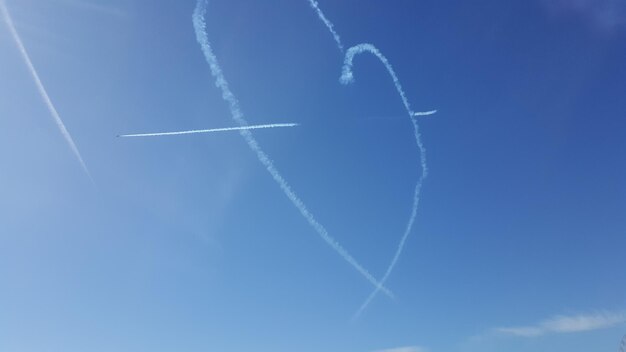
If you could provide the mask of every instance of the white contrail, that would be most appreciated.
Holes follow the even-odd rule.
[[[326,26],[332,35],[336,43],[339,50],[343,53],[343,46],[341,42],[340,36],[338,34],[334,29],[334,25],[327,19],[319,7],[319,6],[316,0],[309,0],[310,6],[316,11],[318,16],[320,19]]]
[[[241,130],[240,133],[254,153],[256,153],[259,160],[266,168],[274,180],[280,187],[288,198],[310,225],[326,243],[346,261],[379,290],[383,291],[389,296],[393,297],[392,293],[380,283],[362,266],[343,248],[313,216],[302,201],[290,187],[269,158],[262,150],[250,130]],[[233,120],[242,127],[248,125],[247,121],[245,120],[237,99],[233,93],[232,93],[209,43],[204,15],[206,11],[207,0],[198,0],[197,4],[192,17],[197,40],[200,45],[206,60],[209,65],[217,87],[221,90],[223,99],[228,103]]]
[[[0,0],[0,11],[2,15],[23,58],[31,74],[41,96],[50,113],[54,119],[62,135],[80,163],[84,171],[93,182],[93,180],[71,136],[65,126],[52,102],[47,93],[36,71],[24,46],[17,32],[4,1],[5,0]]]
[[[436,111],[438,110],[429,110],[431,111],[419,112],[415,112],[414,111],[413,116],[427,116],[432,115],[438,112]]]
[[[170,132],[151,133],[133,134],[118,135],[118,137],[143,137],[162,136],[181,135],[203,133],[223,132],[230,131],[252,130],[255,129],[279,128],[284,127],[294,127],[299,125],[296,123],[277,123],[275,124],[270,124],[258,125],[235,127],[219,128],[209,129],[193,130]]]
[[[359,317],[360,315],[383,286],[394,268],[402,252],[407,239],[411,231],[416,218],[420,197],[421,190],[424,180],[427,176],[428,170],[426,160],[426,151],[422,141],[418,125],[414,116],[420,116],[434,114],[436,110],[425,112],[414,112],[410,106],[400,83],[391,65],[387,59],[376,47],[371,44],[359,44],[348,49],[345,58],[340,82],[344,84],[352,83],[354,79],[352,67],[353,67],[353,60],[355,55],[367,52],[376,56],[384,65],[391,77],[397,91],[400,96],[414,128],[414,137],[419,150],[421,167],[421,173],[415,188],[410,216],[404,232],[401,238],[395,253],[384,275],[380,281],[379,286],[374,289],[357,311],[353,317],[353,320]]]

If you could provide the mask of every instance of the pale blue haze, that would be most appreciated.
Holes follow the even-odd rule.
[[[213,0],[207,4],[206,35],[222,72],[249,125],[294,123],[299,126],[241,131],[256,140],[269,160],[262,163],[237,131],[142,138],[116,138],[121,134],[237,128],[196,37],[192,20],[196,0],[3,0],[40,80],[94,180],[92,184],[52,116],[4,20],[0,25],[0,352],[63,351],[374,351],[405,347],[404,352],[618,351],[626,329],[626,29],[626,6],[617,0],[343,1],[295,1]],[[266,170],[269,161],[330,237],[372,275],[372,283],[328,245]],[[437,110],[436,115],[416,116],[429,170],[421,188],[415,221],[393,271],[383,279],[408,224],[422,167],[414,129],[406,113]],[[353,58],[354,83],[341,84],[345,53],[359,43],[372,43],[393,67],[410,106],[405,107],[386,68],[376,56],[364,53]],[[352,319],[381,280],[396,298],[378,294]]]

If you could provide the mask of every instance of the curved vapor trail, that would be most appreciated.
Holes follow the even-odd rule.
[[[394,268],[403,250],[404,245],[415,221],[423,182],[427,175],[426,153],[415,117],[424,116],[435,114],[438,110],[434,110],[423,112],[415,112],[411,109],[410,105],[395,73],[391,65],[381,52],[371,44],[360,44],[350,48],[346,54],[340,82],[344,84],[350,83],[354,81],[352,70],[353,60],[354,56],[364,52],[368,52],[378,57],[385,67],[392,78],[396,89],[399,94],[414,127],[416,141],[420,154],[422,172],[415,187],[413,204],[410,217],[405,230],[392,259],[381,281],[381,285],[383,285]],[[343,53],[344,50],[338,35],[334,30],[332,23],[325,17],[315,0],[309,0],[312,6],[317,12],[319,17],[329,30],[337,43],[339,51]],[[353,316],[352,320],[356,320],[369,304],[379,291],[378,286],[368,297]]]
[[[275,167],[273,163],[261,148],[249,130],[241,130],[240,133],[252,150],[288,198],[310,225],[327,244],[364,277],[375,286],[377,291],[380,290],[388,295],[393,297],[392,293],[380,283],[343,248],[313,216],[302,201],[291,188],[286,181]],[[248,125],[243,115],[237,99],[230,89],[215,55],[209,43],[204,15],[206,12],[207,0],[198,0],[192,18],[197,40],[210,67],[211,72],[215,79],[215,85],[221,90],[223,99],[228,103],[233,120],[242,127]]]
[[[626,335],[624,335],[623,339],[622,339],[620,344],[620,348],[619,352],[626,352]]]
[[[321,10],[316,0],[309,0],[310,5],[316,12],[321,21],[324,23],[332,35],[337,45],[339,50],[343,53],[344,48],[339,35],[338,34],[334,29],[334,25],[329,21]]]
[[[81,155],[71,136],[60,117],[45,89],[41,81],[19,36],[6,6],[4,0],[0,0],[0,11],[4,20],[7,25],[12,36],[30,72],[40,94],[40,95],[48,109],[61,133],[72,151],[78,160],[87,176],[93,181],[89,171],[81,156]]]
[[[300,125],[296,123],[277,123],[275,124],[270,124],[258,125],[235,127],[219,128],[209,129],[193,130],[170,132],[150,133],[132,134],[118,135],[118,137],[144,137],[161,136],[180,135],[217,132],[234,131],[275,128],[286,127],[294,127]]]
[[[340,81],[343,84],[348,84],[354,82],[353,69],[353,60],[356,55],[363,53],[369,53],[375,56],[380,60],[387,70],[392,79],[397,91],[400,96],[414,128],[414,132],[415,140],[419,150],[421,167],[422,171],[415,188],[412,207],[409,219],[404,232],[392,259],[386,271],[379,284],[371,293],[353,316],[353,320],[357,319],[383,286],[397,263],[415,221],[420,198],[421,189],[425,178],[427,177],[428,171],[426,160],[426,151],[422,141],[419,127],[414,116],[418,116],[434,114],[436,110],[425,112],[415,112],[412,110],[396,74],[386,57],[372,44],[365,43],[356,45],[348,49],[346,53]]]

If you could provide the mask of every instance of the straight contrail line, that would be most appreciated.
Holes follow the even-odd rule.
[[[256,153],[259,160],[266,168],[274,180],[292,203],[323,240],[348,263],[379,290],[393,297],[392,293],[380,283],[343,248],[313,216],[302,201],[291,188],[286,181],[275,167],[273,163],[261,148],[249,130],[241,130],[240,133],[254,153]],[[216,86],[221,90],[223,99],[228,103],[233,120],[242,127],[248,125],[240,108],[239,102],[230,89],[215,55],[209,43],[204,15],[206,12],[207,0],[198,0],[197,4],[192,17],[197,40],[210,67],[211,72],[215,79]]]
[[[150,133],[132,134],[118,135],[118,137],[143,137],[162,136],[181,135],[203,133],[223,132],[228,131],[239,131],[243,130],[264,129],[273,128],[290,127],[294,127],[300,125],[296,123],[277,123],[275,124],[270,124],[258,125],[235,127],[219,128],[209,129],[193,130],[170,132]]]
[[[316,0],[309,0],[310,5],[316,12],[321,21],[324,23],[333,37],[337,45],[338,49],[342,52],[343,52],[343,46],[341,42],[340,36],[338,34],[334,29],[334,25],[329,21],[321,10]]]
[[[379,284],[366,299],[353,316],[353,320],[357,319],[366,308],[383,286],[396,265],[399,258],[414,224],[420,199],[420,195],[424,179],[427,177],[428,171],[426,160],[426,150],[422,142],[418,124],[414,117],[434,114],[436,110],[425,112],[414,112],[411,108],[395,72],[387,59],[373,44],[359,44],[349,48],[346,54],[340,80],[341,84],[348,84],[354,81],[353,71],[352,69],[354,56],[366,52],[374,55],[380,60],[387,70],[392,80],[413,125],[415,141],[419,150],[420,158],[421,173],[415,187],[413,198],[413,202],[409,219],[404,232],[401,238],[395,253],[386,271]]]
[[[8,10],[5,4],[4,0],[0,0],[0,11],[2,15],[23,58],[31,74],[39,92],[43,100],[61,133],[72,151],[75,155],[82,167],[84,171],[93,183],[93,180],[88,169],[81,156],[72,138],[60,117],[57,111],[47,93],[35,69],[14,25]]]

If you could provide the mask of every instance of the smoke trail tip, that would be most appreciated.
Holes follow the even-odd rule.
[[[344,70],[339,80],[341,84],[346,85],[354,82],[354,77],[351,71],[349,70]]]

